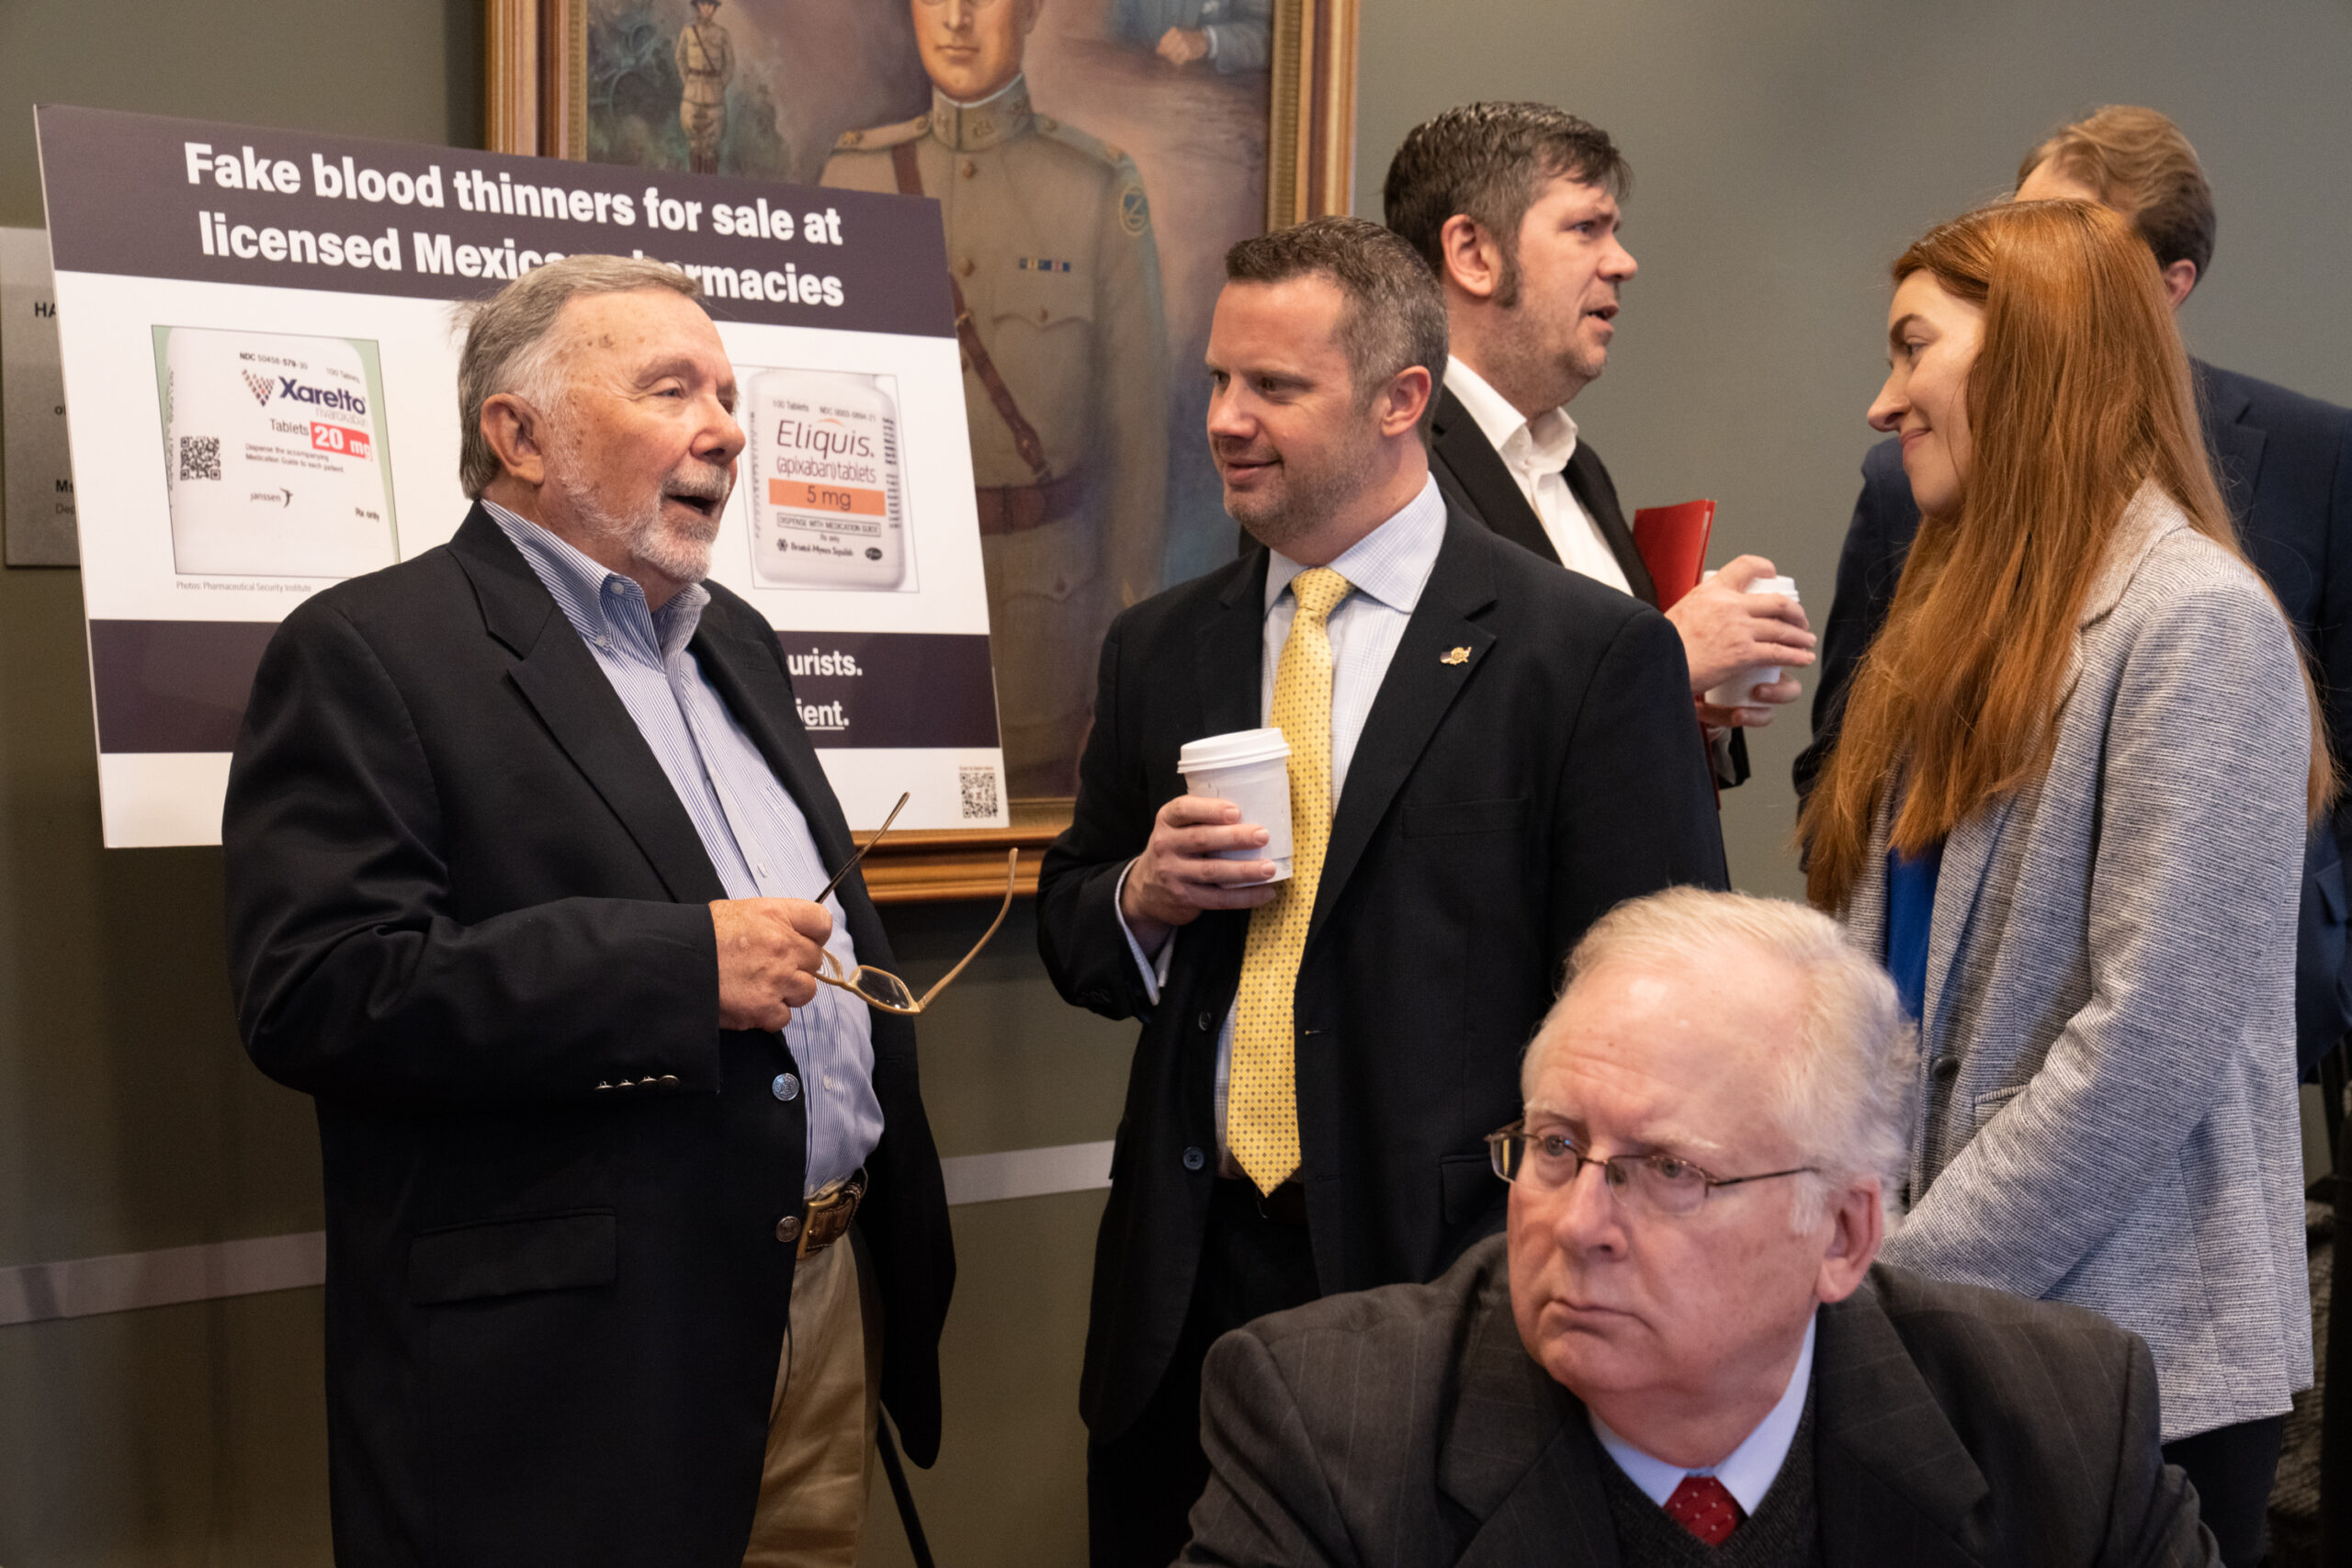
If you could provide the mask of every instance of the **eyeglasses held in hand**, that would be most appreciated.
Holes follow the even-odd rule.
[[[832,952],[825,951],[817,978],[859,997],[870,1005],[887,1012],[910,1016],[922,1013],[953,982],[987,945],[1005,919],[1017,887],[1019,849],[1009,850],[1006,889],[998,914],[978,942],[960,961],[918,998],[905,981],[887,970],[861,964],[845,972]],[[878,829],[832,877],[812,901],[821,904],[884,835],[911,795],[904,792]]]
[[[1735,1178],[1718,1178],[1689,1161],[1671,1154],[1621,1155],[1601,1158],[1588,1156],[1572,1139],[1558,1134],[1530,1134],[1521,1121],[1487,1136],[1493,1169],[1501,1179],[1548,1192],[1572,1185],[1587,1164],[1600,1167],[1609,1192],[1642,1209],[1670,1216],[1685,1216],[1700,1207],[1713,1189],[1817,1171],[1817,1168],[1804,1167]]]

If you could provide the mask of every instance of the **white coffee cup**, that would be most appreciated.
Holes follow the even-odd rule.
[[[1269,837],[1265,846],[1222,851],[1216,858],[1272,861],[1277,868],[1270,881],[1283,880],[1292,875],[1292,820],[1287,763],[1292,750],[1279,728],[1267,728],[1204,738],[1183,745],[1178,761],[1189,795],[1230,802],[1239,807],[1242,824],[1265,828]]]
[[[1782,668],[1778,665],[1751,667],[1741,671],[1706,694],[1706,702],[1721,706],[1757,706],[1753,696],[1754,687],[1775,683],[1781,679]],[[1796,602],[1800,598],[1793,579],[1784,576],[1756,579],[1747,585],[1746,592],[1752,594],[1777,594]]]

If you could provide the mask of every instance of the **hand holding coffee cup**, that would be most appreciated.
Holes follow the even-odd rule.
[[[1261,851],[1231,852],[1223,858],[1270,860],[1277,869],[1263,881],[1278,881],[1292,875],[1292,835],[1288,765],[1291,749],[1279,728],[1267,728],[1205,738],[1187,743],[1180,750],[1178,765],[1192,796],[1232,802],[1244,822],[1264,828],[1267,835]]]
[[[1130,864],[1121,894],[1121,914],[1140,944],[1154,953],[1176,927],[1191,923],[1204,910],[1257,908],[1274,897],[1274,884],[1288,876],[1292,853],[1287,770],[1288,747],[1277,728],[1216,737],[1187,745],[1179,758],[1190,793],[1167,803],[1157,815],[1145,851]]]
[[[1771,721],[1777,707],[1797,699],[1802,688],[1786,671],[1814,663],[1815,643],[1792,580],[1776,575],[1770,561],[1756,556],[1741,556],[1707,577],[1667,614],[1682,638],[1700,717],[1712,727],[1759,727]]]

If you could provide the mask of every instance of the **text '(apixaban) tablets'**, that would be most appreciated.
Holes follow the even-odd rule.
[[[749,376],[746,402],[752,491],[748,498],[755,577],[763,586],[896,591],[908,579],[909,564],[897,403],[880,376],[825,371],[768,369]]]

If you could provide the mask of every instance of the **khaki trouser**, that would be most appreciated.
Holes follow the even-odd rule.
[[[777,1371],[762,1483],[744,1568],[854,1568],[858,1557],[876,1440],[882,1336],[877,1296],[862,1245],[853,1235],[799,1261],[794,1278],[788,1331]]]
[[[691,158],[709,165],[709,172],[715,172],[725,125],[724,103],[699,103],[687,100],[681,103],[680,120],[689,141]]]

